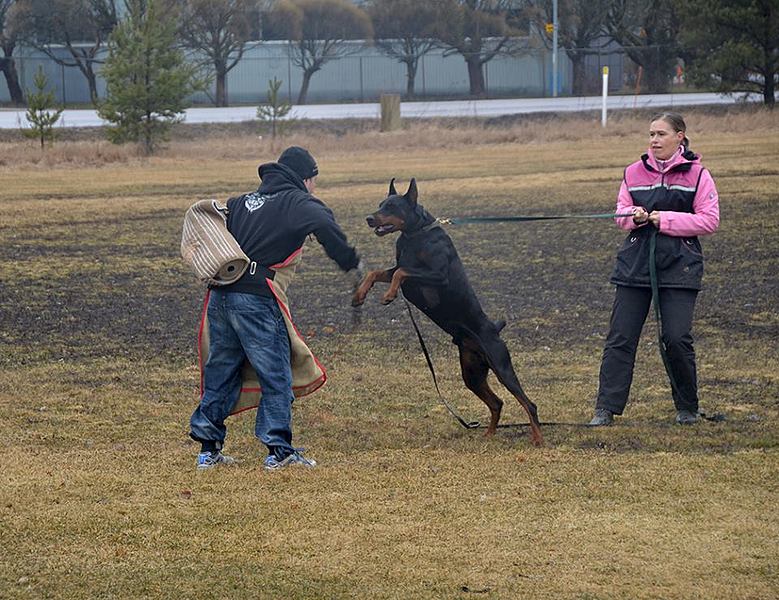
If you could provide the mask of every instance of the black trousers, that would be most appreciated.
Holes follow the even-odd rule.
[[[610,330],[606,340],[600,371],[596,408],[606,409],[616,414],[622,414],[627,402],[632,381],[636,353],[640,336],[650,308],[652,296],[650,288],[618,286],[616,292],[610,323]],[[673,398],[676,409],[697,412],[698,406],[696,365],[691,329],[697,290],[669,288],[660,288],[659,299],[662,327],[662,334],[671,368],[678,390],[673,390]]]

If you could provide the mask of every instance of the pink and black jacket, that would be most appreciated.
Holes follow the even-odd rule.
[[[712,177],[700,162],[700,157],[681,147],[675,155],[663,163],[657,161],[650,151],[626,169],[617,202],[617,214],[631,213],[634,207],[642,207],[649,213],[656,210],[661,212],[660,227],[657,237],[656,257],[659,286],[700,290],[703,272],[703,256],[698,236],[713,233],[719,227],[719,213],[718,194]],[[649,240],[654,226],[647,224],[636,225],[631,217],[616,219],[618,225],[629,232],[617,255],[615,267],[610,280],[614,284],[635,287],[649,287]]]

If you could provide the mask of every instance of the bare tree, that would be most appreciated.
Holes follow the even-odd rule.
[[[0,70],[4,75],[12,104],[23,105],[25,101],[13,55],[18,42],[18,33],[12,15],[16,5],[16,0],[0,0],[0,46],[4,55],[0,59]]]
[[[226,83],[227,75],[241,60],[253,30],[252,17],[257,15],[258,4],[257,0],[180,0],[182,10],[180,36],[185,47],[201,53],[215,76],[216,90],[215,106],[228,106]]]
[[[290,40],[289,50],[292,61],[303,70],[303,79],[297,102],[299,104],[305,104],[312,76],[328,62],[359,52],[362,48],[357,44],[346,44],[347,40],[371,40],[373,33],[371,23],[367,13],[347,0],[281,0],[273,9],[269,15],[268,34],[270,38]]]
[[[436,35],[439,41],[446,47],[449,54],[456,53],[462,55],[467,65],[469,77],[470,94],[475,97],[484,96],[486,92],[483,67],[497,56],[514,53],[518,48],[520,32],[513,18],[516,14],[515,2],[511,0],[441,0],[442,21]]]
[[[68,67],[77,67],[86,78],[92,103],[97,106],[98,99],[95,66],[104,62],[101,53],[107,38],[117,23],[117,0],[17,0],[17,6],[13,16],[13,22],[21,38],[59,64]],[[69,55],[63,56],[54,50],[53,45],[63,45]]]
[[[594,90],[589,87],[587,78],[585,60],[594,44],[606,40],[606,13],[614,0],[560,0],[558,10],[558,40],[572,64],[573,77],[572,90],[573,95],[583,95]],[[553,22],[553,0],[534,0],[533,5],[532,18],[539,30],[543,32],[545,24]],[[543,38],[548,48],[551,44],[552,33]],[[595,81],[596,86],[601,82],[599,76]]]
[[[382,52],[406,65],[407,77],[406,94],[408,98],[415,96],[415,80],[420,59],[437,46],[436,31],[441,22],[440,3],[422,0],[373,0],[368,6],[368,12],[372,20],[375,38],[375,44]]]
[[[606,20],[607,29],[612,38],[623,46],[631,60],[642,67],[647,89],[651,92],[662,93],[667,91],[673,75],[673,68],[677,61],[679,54],[678,40],[680,25],[678,10],[679,3],[674,0],[612,0]]]

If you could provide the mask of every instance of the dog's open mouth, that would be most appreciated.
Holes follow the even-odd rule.
[[[375,235],[381,236],[385,235],[394,231],[396,227],[392,224],[384,224],[386,225],[381,225],[374,228]]]
[[[366,219],[368,226],[372,228],[377,236],[383,236],[393,232],[398,231],[401,227],[390,218],[388,219],[374,215],[368,215]]]

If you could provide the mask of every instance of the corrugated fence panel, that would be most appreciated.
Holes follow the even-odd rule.
[[[407,80],[406,65],[394,58],[381,53],[377,48],[354,42],[348,47],[355,53],[329,61],[311,78],[307,101],[312,102],[376,102],[382,93],[397,93],[405,96]],[[281,89],[282,99],[296,103],[304,74],[290,56],[288,42],[264,42],[249,44],[240,62],[228,74],[226,84],[229,104],[259,104],[267,101],[268,82],[275,77],[283,82]],[[498,57],[483,66],[487,96],[520,96],[543,97],[552,95],[552,62],[550,49],[527,49],[515,55]],[[415,81],[415,96],[431,98],[461,98],[469,95],[468,67],[460,54],[447,55],[441,50],[435,50],[420,58]],[[21,48],[15,58],[22,88],[28,90],[33,88],[32,80],[38,66],[42,66],[58,101],[73,105],[91,103],[86,78],[76,67],[64,67],[32,48]],[[586,50],[585,75],[595,94],[599,92],[601,66],[610,66],[610,87],[612,92],[634,84],[635,67],[619,47],[601,51]],[[572,82],[572,64],[564,50],[559,52],[559,95],[570,94]],[[215,96],[215,83],[209,91],[196,93],[190,98],[194,104],[212,104]],[[4,78],[0,78],[0,101],[6,102],[10,100]],[[99,76],[100,65],[95,65],[98,72],[98,96],[105,97],[105,83]],[[54,48],[54,52],[68,57],[66,48]]]

